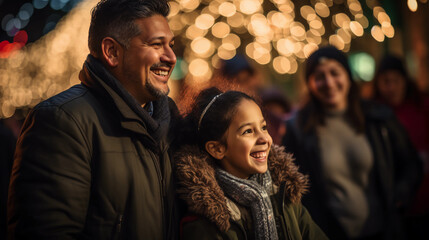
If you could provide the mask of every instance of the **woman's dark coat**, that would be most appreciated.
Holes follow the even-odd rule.
[[[365,133],[372,150],[374,161],[374,168],[378,189],[382,198],[386,222],[384,239],[398,239],[401,235],[401,227],[399,222],[397,206],[405,206],[413,195],[420,181],[421,171],[418,155],[412,146],[403,128],[388,108],[368,102],[362,102],[365,119]],[[325,232],[332,239],[347,239],[344,231],[328,206],[326,184],[322,176],[323,172],[318,139],[314,128],[307,131],[303,130],[305,119],[299,119],[304,109],[298,115],[287,122],[287,132],[283,140],[283,145],[296,157],[296,163],[304,174],[308,174],[310,178],[310,186],[309,193],[303,199],[303,203],[307,208],[314,220]]]
[[[17,144],[9,197],[9,237],[19,239],[172,239],[175,218],[173,212],[174,190],[169,151],[169,139],[165,136],[157,142],[148,131],[145,119],[141,118],[119,94],[99,76],[85,67],[80,76],[83,84],[77,85],[43,102],[34,108],[27,117]],[[164,104],[153,103],[157,108],[153,114],[163,114],[163,120],[168,124],[160,125],[160,131],[166,131],[171,118],[170,109],[175,109],[175,103],[165,97]]]
[[[215,165],[207,153],[200,151],[196,146],[187,146],[182,148],[175,158],[176,170],[178,181],[178,191],[180,198],[186,202],[188,206],[189,214],[181,221],[181,239],[238,239],[248,239],[249,232],[254,230],[246,228],[242,220],[243,207],[238,208],[236,204],[226,196],[216,181],[215,172]],[[307,211],[300,203],[301,196],[306,192],[307,184],[307,178],[299,172],[290,155],[284,152],[284,148],[273,146],[270,152],[268,163],[273,182],[276,186],[280,186],[279,191],[271,197],[278,231],[279,239],[326,239],[325,235],[313,221]]]

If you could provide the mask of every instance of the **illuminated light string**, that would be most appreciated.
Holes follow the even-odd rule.
[[[268,65],[279,74],[293,74],[297,72],[299,63],[303,61],[322,44],[329,43],[346,52],[349,48],[353,38],[363,37],[366,28],[377,42],[395,36],[395,30],[388,15],[376,0],[366,0],[365,4],[372,10],[373,17],[364,15],[360,1],[356,0],[335,1],[331,0],[320,0],[315,3],[298,7],[290,0],[270,0],[272,7],[264,10],[263,0],[176,0],[170,2],[171,10],[168,18],[172,30],[175,34],[177,41],[183,48],[183,63],[180,68],[184,72],[188,72],[190,77],[200,82],[211,78],[215,68],[219,68],[219,60],[231,59],[239,52],[243,52],[250,58],[262,65]],[[0,118],[11,117],[17,108],[30,107],[47,98],[79,82],[78,74],[88,52],[87,39],[90,18],[89,11],[98,0],[87,0],[82,2],[57,24],[55,28],[37,42],[29,44],[17,51],[9,50],[8,57],[0,60]],[[33,0],[33,10],[46,7],[48,0]],[[28,10],[18,14],[18,19],[29,20],[32,14],[29,7],[21,7]],[[343,4],[347,9],[344,13],[336,11],[335,5]],[[378,22],[373,26],[369,26],[368,17],[375,18]],[[14,48],[1,41],[0,49]],[[25,37],[19,35],[17,46],[25,42]],[[2,24],[4,28],[14,16],[9,16]],[[65,0],[59,0],[54,7],[60,7]],[[335,29],[330,30],[331,24],[323,24],[330,21]]]
[[[214,63],[219,60],[227,60],[235,56],[238,51],[243,51],[250,58],[262,65],[270,64],[274,71],[280,74],[296,74],[298,63],[303,61],[322,44],[329,43],[346,52],[350,49],[352,39],[364,36],[366,30],[369,26],[369,20],[364,14],[360,0],[346,0],[342,1],[324,0],[298,7],[290,0],[270,0],[273,7],[269,9],[264,9],[263,0],[234,0],[230,1],[222,0],[177,0],[171,2],[172,11],[169,17],[173,32],[184,42],[184,60],[189,63],[189,73],[195,78],[201,81],[210,78],[213,72],[212,67],[216,68],[219,64]],[[388,15],[376,0],[366,0],[367,7],[371,9],[374,16],[369,16],[378,22],[368,31],[376,41],[381,42],[388,38],[394,38],[395,30]],[[324,19],[331,20],[336,29],[329,31],[325,28]],[[335,12],[334,5],[342,4],[348,9],[344,12]]]

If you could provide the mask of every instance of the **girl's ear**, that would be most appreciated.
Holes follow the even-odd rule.
[[[226,148],[225,147],[225,146],[218,141],[209,141],[205,144],[205,148],[208,153],[213,157],[216,159],[220,160],[224,158]]]

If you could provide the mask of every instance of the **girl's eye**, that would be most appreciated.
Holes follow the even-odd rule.
[[[242,134],[242,135],[247,134],[253,133],[252,132],[252,130],[250,129],[245,130]]]
[[[262,128],[262,130],[266,131],[267,129],[267,125],[263,125]]]

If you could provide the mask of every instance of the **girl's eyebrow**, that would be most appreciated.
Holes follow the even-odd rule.
[[[252,125],[252,124],[250,121],[249,123],[245,123],[241,125],[240,126],[237,130],[237,131],[241,131],[239,130],[247,126]],[[266,120],[263,118],[260,122],[261,124],[265,122]]]

